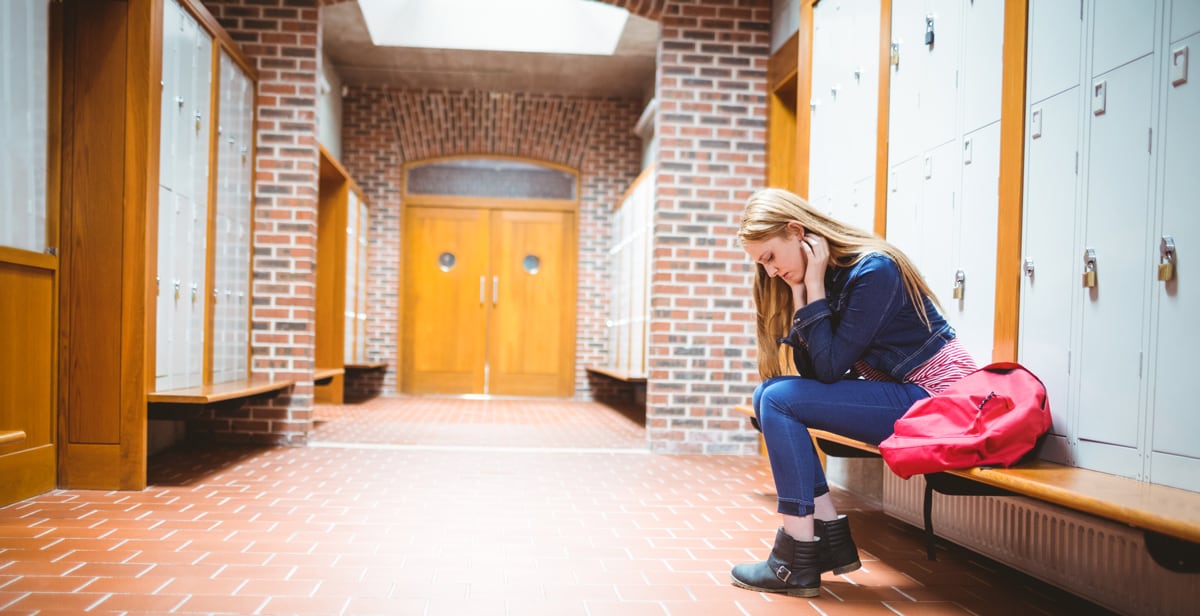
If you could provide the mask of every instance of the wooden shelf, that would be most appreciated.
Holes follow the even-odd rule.
[[[315,385],[323,385],[328,383],[336,376],[344,375],[345,369],[341,368],[318,368],[314,370],[313,380]]]
[[[645,374],[637,374],[606,367],[594,366],[590,366],[585,369],[592,373],[597,374],[625,382],[632,383],[644,383],[648,380]]]
[[[371,362],[367,363],[349,363],[345,365],[345,370],[373,370],[385,368],[388,366],[388,362]]]
[[[281,391],[292,386],[294,382],[290,380],[271,380],[259,378],[252,378],[190,388],[152,392],[148,394],[148,403],[203,405],[222,401],[249,397]]]

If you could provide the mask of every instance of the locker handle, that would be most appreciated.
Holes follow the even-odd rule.
[[[1035,270],[1035,265],[1033,259],[1025,259],[1023,265],[1023,271],[1025,276],[1031,279],[1033,278]]]
[[[492,298],[493,306],[496,306],[498,301],[498,276],[493,276],[493,296]]]
[[[483,306],[485,302],[485,276],[480,275],[479,284],[479,301],[481,306]]]

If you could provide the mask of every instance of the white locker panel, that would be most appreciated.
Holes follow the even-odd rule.
[[[942,296],[942,302],[952,316],[958,334],[969,351],[981,365],[990,362],[993,355],[994,333],[998,212],[998,184],[1000,137],[1000,123],[997,121],[963,137],[962,183],[960,205],[961,225],[957,234],[961,241],[958,262],[965,279],[961,299]]]
[[[178,148],[179,135],[178,126],[180,83],[182,72],[180,68],[180,44],[182,25],[182,9],[176,2],[164,2],[164,7],[161,106],[160,151],[159,163],[160,185],[175,193],[178,184],[176,168],[179,155]]]
[[[1000,110],[1002,83],[1004,2],[998,0],[985,2],[971,2],[964,5],[963,68],[961,74],[963,106],[963,132],[970,132],[1000,120]]]
[[[891,168],[888,186],[888,198],[886,214],[886,239],[907,254],[912,261],[920,267],[923,260],[921,221],[919,216],[923,183],[923,158],[912,158]]]
[[[189,289],[192,275],[191,252],[194,248],[191,219],[193,214],[191,203],[183,195],[175,194],[173,200],[174,213],[173,218],[175,243],[170,247],[174,264],[174,275],[168,288],[172,298],[173,332],[170,363],[172,388],[189,387],[188,375],[189,331],[191,320]]]
[[[156,390],[165,390],[171,388],[173,354],[175,323],[175,304],[173,282],[177,276],[173,250],[176,243],[174,235],[176,226],[175,197],[169,190],[160,186],[158,207],[159,211],[157,274],[158,279],[156,305]]]
[[[1195,260],[1200,244],[1200,216],[1197,206],[1200,184],[1200,80],[1190,79],[1175,86],[1168,80],[1161,85],[1166,97],[1166,116],[1161,141],[1164,169],[1162,189],[1163,200],[1162,221],[1159,236],[1172,238],[1175,248],[1175,270],[1170,280],[1154,282],[1158,314],[1153,384],[1154,400],[1151,448],[1155,453],[1151,463],[1151,480],[1191,490],[1200,490],[1200,415],[1195,410],[1193,354],[1200,345],[1200,329],[1196,322],[1196,314],[1200,313],[1200,286],[1197,282]],[[1200,49],[1200,33],[1182,42],[1192,49]],[[1162,262],[1161,239],[1150,249],[1157,261]],[[1165,457],[1159,454],[1174,454],[1176,458]]]
[[[915,157],[923,150],[920,118],[921,108],[920,104],[928,53],[923,41],[925,8],[923,1],[908,0],[892,2],[891,42],[897,51],[898,63],[890,65],[889,124],[888,160],[891,167]]]
[[[810,106],[809,185],[807,198],[814,206],[823,211],[827,211],[833,186],[838,182],[832,175],[838,171],[836,164],[829,159],[837,156],[839,125],[836,112],[837,99],[830,95],[841,59],[841,33],[838,26],[842,4],[841,0],[817,3],[813,8],[812,81]]]
[[[1078,261],[1075,240],[1078,193],[1077,154],[1079,146],[1079,88],[1073,88],[1031,106],[1026,135],[1025,195],[1023,207],[1023,262],[1032,268],[1024,271],[1022,276],[1019,339],[1019,361],[1040,377],[1047,388],[1054,422],[1051,433],[1063,436],[1069,435],[1071,399],[1069,386],[1073,303],[1080,289]]]
[[[186,77],[188,91],[184,121],[190,145],[188,152],[188,172],[184,181],[192,183],[188,193],[195,203],[208,205],[210,144],[211,136],[210,124],[212,110],[211,93],[213,69],[212,38],[189,14],[186,21],[188,36],[188,48],[186,55],[188,62]]]
[[[857,183],[874,175],[878,141],[879,85],[880,0],[855,0],[847,4],[852,11],[847,16],[847,40],[845,72],[842,77],[844,88],[845,116],[842,123],[853,146],[853,151],[846,167],[849,184]]]
[[[345,265],[344,278],[345,286],[343,322],[343,348],[344,362],[356,362],[355,343],[357,308],[357,283],[356,276],[358,269],[358,219],[359,215],[358,198],[355,192],[349,191],[346,213],[347,217],[345,232]]]
[[[367,361],[366,341],[368,269],[369,227],[369,216],[368,209],[365,203],[360,201],[358,219],[358,268],[356,282],[357,295],[356,302],[356,337],[355,356],[357,361]]]
[[[1097,76],[1152,52],[1154,44],[1156,3],[1145,0],[1094,0],[1094,16],[1092,54],[1092,76]]]
[[[1083,22],[1079,3],[1060,0],[1031,0],[1028,11],[1028,49],[1027,72],[1028,101],[1039,102],[1066,89],[1079,85]]]
[[[938,147],[955,139],[959,90],[959,73],[962,38],[962,0],[926,0],[926,11],[920,20],[921,32],[924,37],[926,18],[933,18],[935,36],[933,45],[921,44],[919,53],[927,53],[919,96],[922,129],[921,140],[924,150]]]
[[[1184,38],[1200,32],[1200,3],[1195,0],[1172,0],[1169,16],[1169,40],[1173,43],[1179,41]]]
[[[869,232],[874,232],[875,210],[875,179],[872,175],[854,183],[849,194],[848,206],[838,211],[839,218],[849,224],[854,225]]]
[[[47,247],[46,189],[48,82],[47,78],[49,17],[48,0],[19,0],[0,3],[0,110],[0,144],[0,186],[4,187],[0,197],[0,245],[42,253]]]
[[[206,274],[206,256],[208,211],[207,202],[200,203],[192,202],[190,216],[191,249],[189,254],[191,270],[189,283],[184,300],[187,304],[188,322],[187,378],[186,387],[197,386],[203,384],[203,365],[205,349],[205,297],[207,293]]]
[[[918,216],[922,249],[917,265],[941,304],[944,308],[951,302],[956,268],[956,256],[959,252],[960,232],[960,221],[958,188],[961,182],[961,168],[957,143],[950,142],[929,152],[922,160],[923,169],[922,198]],[[948,320],[957,328],[953,315],[946,315]]]
[[[1131,447],[1136,446],[1139,432],[1139,394],[1142,368],[1142,327],[1149,257],[1145,248],[1150,187],[1148,142],[1151,113],[1153,58],[1147,57],[1105,74],[1106,92],[1105,113],[1091,116],[1087,197],[1088,201],[1084,244],[1096,252],[1096,287],[1080,290],[1083,300],[1081,352],[1080,365],[1086,381],[1079,394],[1079,438]]]

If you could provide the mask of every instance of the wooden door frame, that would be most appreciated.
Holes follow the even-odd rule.
[[[399,218],[403,225],[407,209],[413,207],[460,208],[466,209],[569,212],[574,215],[570,239],[573,259],[570,266],[574,273],[573,279],[578,282],[581,176],[579,169],[545,160],[496,154],[437,156],[406,162],[401,167],[401,203]],[[517,162],[548,168],[571,174],[575,177],[574,199],[526,199],[468,196],[414,194],[409,192],[407,178],[412,168],[454,160],[473,160],[482,159]],[[400,291],[398,298],[396,337],[396,391],[403,391],[405,387],[403,381],[405,354],[403,343],[403,325],[406,308],[404,294]],[[576,323],[571,339],[570,368],[572,373],[576,370],[578,346],[578,294],[575,286],[571,286],[572,297],[569,303],[571,322]],[[404,261],[407,251],[403,227],[400,234],[401,243],[397,268],[398,289],[404,289]]]

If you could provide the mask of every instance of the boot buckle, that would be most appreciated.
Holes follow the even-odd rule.
[[[792,572],[784,566],[779,566],[775,572],[776,577],[782,582],[786,583],[792,574]]]

